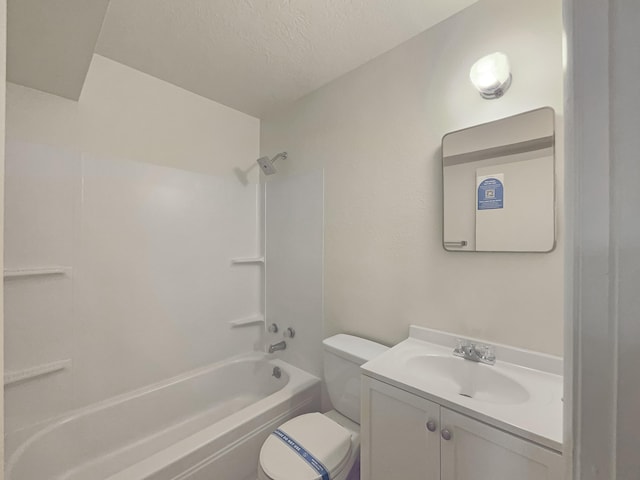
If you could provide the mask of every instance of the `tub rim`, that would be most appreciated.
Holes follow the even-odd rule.
[[[33,433],[25,435],[25,439],[17,445],[7,458],[5,469],[7,480],[11,480],[13,470],[27,450],[40,439],[60,427],[84,416],[89,415],[163,389],[198,376],[204,375],[227,366],[250,361],[263,361],[280,367],[288,376],[288,381],[280,389],[232,414],[220,420],[160,451],[168,449],[196,435],[202,431],[223,423],[230,417],[239,418],[239,414],[250,408],[263,404],[274,405],[283,400],[291,397],[320,382],[321,379],[307,372],[276,358],[273,354],[257,351],[240,354],[205,365],[157,382],[95,402],[17,431],[17,433],[31,430]],[[143,459],[138,462],[125,468],[123,472],[136,465],[147,460]],[[255,415],[266,413],[266,407]],[[279,398],[278,402],[274,402],[275,398]],[[149,458],[155,457],[153,453]],[[113,475],[105,479],[111,479]]]
[[[178,461],[189,453],[205,447],[213,440],[218,437],[229,433],[241,423],[237,419],[246,420],[247,411],[252,410],[251,420],[265,414],[272,408],[292,399],[315,386],[320,386],[321,379],[309,373],[279,359],[268,359],[269,363],[279,366],[290,374],[289,382],[281,389],[266,397],[214,423],[175,443],[104,479],[105,480],[130,480],[134,478],[147,478],[160,472],[162,468],[168,467]],[[279,414],[275,417],[286,417],[290,411],[299,411],[306,405],[313,403],[311,398],[303,398],[294,404],[290,405],[286,413]],[[173,479],[183,478],[180,476]]]

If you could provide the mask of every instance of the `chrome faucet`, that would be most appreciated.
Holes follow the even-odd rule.
[[[493,346],[484,344],[477,344],[467,340],[463,340],[459,339],[456,347],[454,348],[453,355],[458,356],[471,361],[482,363],[489,365],[494,365],[496,361],[495,351]]]
[[[285,350],[286,348],[286,344],[285,340],[280,342],[276,343],[269,346],[268,353],[273,353],[277,351]]]

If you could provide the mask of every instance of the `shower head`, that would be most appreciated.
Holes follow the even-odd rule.
[[[261,168],[262,172],[266,175],[270,175],[276,173],[277,171],[274,165],[275,161],[279,159],[287,159],[287,152],[281,152],[271,159],[267,156],[259,158],[257,162]]]

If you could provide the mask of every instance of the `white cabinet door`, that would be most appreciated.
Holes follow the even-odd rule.
[[[441,422],[442,440],[441,444],[442,480],[464,480],[475,479],[508,480],[520,479],[525,480],[561,480],[563,476],[563,462],[560,454],[467,417],[441,407]],[[445,430],[450,434],[450,439],[446,440],[447,434]]]
[[[362,420],[361,431],[362,437],[361,472],[362,480],[440,480],[440,436],[439,405],[379,381],[362,375]]]

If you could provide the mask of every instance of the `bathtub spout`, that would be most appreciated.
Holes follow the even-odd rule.
[[[273,353],[277,351],[284,350],[286,349],[286,342],[284,341],[282,341],[275,344],[270,345],[268,351],[270,352],[268,353]]]

